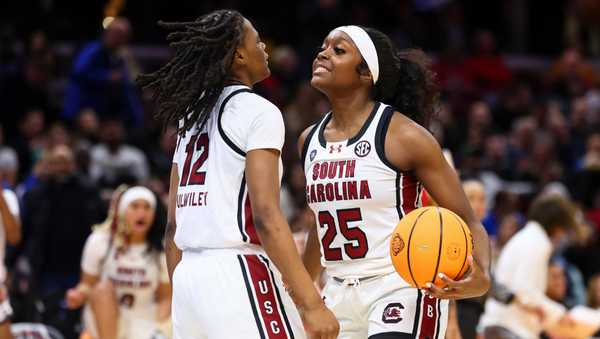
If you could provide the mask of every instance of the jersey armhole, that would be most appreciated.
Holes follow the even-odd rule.
[[[253,91],[247,88],[243,88],[234,91],[225,98],[222,103],[219,111],[217,119],[218,130],[224,142],[236,153],[244,157],[246,156],[246,153],[237,146],[226,134],[222,126],[221,119],[226,105],[231,98],[236,95],[244,92],[253,93]]]
[[[319,123],[316,123],[311,130],[310,130],[305,139],[302,147],[301,162],[302,168],[304,171],[304,166],[306,157],[311,140],[319,125]]]
[[[399,173],[405,172],[393,165],[385,155],[385,141],[390,122],[393,115],[394,111],[393,107],[387,106],[384,110],[378,124],[375,137],[375,146],[378,156],[383,163],[391,169]]]

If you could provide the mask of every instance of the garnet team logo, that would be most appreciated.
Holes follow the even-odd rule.
[[[402,251],[405,246],[403,239],[397,234],[395,234],[392,240],[392,251],[394,256],[396,256]]]
[[[310,154],[309,159],[310,157],[310,161],[313,161],[315,159],[317,152],[317,150],[315,149],[311,151]]]
[[[382,321],[385,323],[398,323],[398,322],[402,321],[402,311],[405,307],[400,303],[391,303],[386,306],[383,312],[382,317]]]
[[[330,145],[329,153],[332,154],[335,152],[340,153],[341,153],[343,144],[338,144],[336,145]]]
[[[354,151],[356,155],[360,157],[364,157],[370,153],[371,147],[370,143],[368,141],[364,140],[363,140],[356,145]]]

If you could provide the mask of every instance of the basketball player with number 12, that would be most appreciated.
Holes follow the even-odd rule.
[[[340,339],[444,338],[448,312],[448,300],[480,296],[488,290],[490,283],[488,238],[484,229],[472,212],[457,176],[444,159],[439,145],[425,128],[434,107],[437,94],[432,73],[428,69],[428,60],[425,54],[416,50],[398,51],[386,35],[374,29],[355,26],[344,26],[335,29],[326,37],[314,62],[311,84],[328,97],[332,110],[318,122],[304,131],[298,142],[306,178],[306,198],[315,215],[317,224],[309,234],[304,263],[315,280],[324,265],[330,278],[323,292],[326,305],[333,310],[340,323]],[[470,272],[460,282],[442,276],[447,287],[443,288],[430,284],[422,291],[409,285],[394,271],[389,254],[389,241],[392,232],[402,217],[421,205],[420,197],[425,187],[439,205],[455,212],[468,224],[474,239],[474,258],[470,258]]]
[[[173,305],[172,314],[175,339],[238,338],[300,339],[305,338],[333,339],[337,337],[338,325],[333,313],[326,308],[303,265],[295,247],[290,229],[279,207],[279,194],[282,169],[280,153],[285,139],[282,114],[272,103],[252,92],[252,86],[270,75],[264,44],[252,24],[237,11],[219,10],[203,16],[192,22],[162,24],[173,31],[168,37],[175,52],[174,58],[156,72],[140,77],[140,84],[155,91],[160,115],[169,123],[179,122],[179,134],[171,174],[166,242],[167,265],[173,285]],[[287,280],[291,293],[285,291],[282,280]]]

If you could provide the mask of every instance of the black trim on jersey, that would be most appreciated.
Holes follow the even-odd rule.
[[[403,214],[401,207],[401,204],[400,199],[401,201],[400,194],[401,194],[400,185],[401,173],[398,173],[397,171],[396,178],[396,207],[399,218],[400,219],[402,219],[404,215]]]
[[[437,318],[435,332],[435,339],[439,339],[440,329],[441,308],[441,303],[440,299],[437,299],[437,304],[436,302],[437,308]]]
[[[403,172],[396,167],[389,161],[385,155],[385,141],[390,122],[392,117],[394,113],[394,109],[390,106],[387,106],[384,110],[378,124],[375,137],[375,147],[378,155],[381,161],[387,166],[391,169],[397,172]]]
[[[357,134],[348,140],[347,145],[348,146],[358,141],[368,129],[376,114],[381,104],[382,103],[376,102],[369,116]]]
[[[237,216],[238,226],[244,242],[248,242],[249,241],[249,237],[245,234],[244,230],[243,219],[243,208],[244,208],[243,204],[245,189],[246,180],[245,178],[245,174],[244,172],[241,182],[241,184],[238,197]]]
[[[331,118],[333,112],[329,112],[325,114],[325,115],[322,119],[322,121],[319,128],[318,137],[319,142],[323,148],[326,148],[326,141],[324,137],[324,131],[325,127]]]
[[[247,291],[254,316],[256,323],[261,339],[266,339],[266,337],[262,327],[260,318],[259,317],[258,312],[256,308],[256,304],[252,290],[249,280],[248,275],[245,268],[244,261],[241,255],[237,255],[239,261]]]
[[[258,255],[260,259],[262,259],[267,265],[268,270],[271,276],[271,277],[276,294],[281,310],[281,315],[283,318],[289,334],[289,339],[294,339],[295,337],[288,319],[282,299],[276,282],[275,277],[270,267],[270,265],[269,260],[265,257],[261,255]]]
[[[399,332],[387,332],[383,333],[379,333],[368,337],[368,339],[409,339],[413,337],[411,333]]]
[[[382,103],[376,102],[374,106],[367,119],[357,134],[350,138],[347,142],[346,146],[348,146],[359,140],[367,130],[375,116],[381,104]],[[326,142],[324,135],[324,130],[327,124],[332,116],[331,112],[324,117],[324,121],[320,127],[318,136],[319,138],[319,142],[323,148],[327,148],[326,147],[327,140]]]
[[[421,311],[421,301],[423,296],[422,295],[421,291],[417,287],[417,298],[416,305],[415,316],[411,338],[415,339],[417,338],[418,326],[419,325],[421,316],[422,316]]]
[[[234,96],[240,93],[246,92],[253,93],[252,89],[246,88],[240,88],[242,89],[235,90],[224,99],[219,110],[218,119],[218,131],[222,138],[229,147],[234,151],[245,158],[246,153],[241,150],[238,146],[233,143],[225,133],[222,127],[221,120],[224,109],[228,101]]]
[[[319,126],[319,123],[316,123],[311,130],[310,130],[305,139],[302,147],[301,162],[302,168],[304,171],[304,166],[306,157],[310,143],[311,140],[314,134],[317,130]]]

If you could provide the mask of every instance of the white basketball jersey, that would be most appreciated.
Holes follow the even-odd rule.
[[[156,316],[156,291],[160,283],[169,283],[164,252],[156,253],[149,253],[147,245],[143,244],[130,245],[125,248],[117,248],[116,244],[110,242],[110,232],[106,230],[97,230],[90,235],[86,242],[82,258],[82,270],[86,273],[111,281],[115,288],[116,295],[122,311],[129,312],[140,318],[155,322]]]
[[[326,114],[309,133],[306,139],[302,155],[306,179],[306,197],[309,205],[315,214],[321,246],[321,260],[329,275],[341,278],[365,277],[392,272],[393,268],[389,253],[389,240],[392,232],[402,216],[421,205],[420,199],[422,187],[413,174],[396,170],[385,157],[384,150],[385,137],[393,111],[392,107],[376,102],[374,109],[357,135],[350,139],[338,142],[326,142],[323,131],[331,117],[331,113]]]
[[[281,151],[284,140],[284,127],[282,115],[278,108],[265,99],[255,94],[247,86],[235,85],[225,87],[208,120],[201,130],[195,127],[188,131],[183,138],[179,138],[173,162],[178,165],[179,182],[176,204],[176,224],[175,244],[182,250],[192,249],[213,248],[254,247],[260,244],[253,222],[251,203],[248,194],[245,173],[245,154],[254,149],[276,149]],[[280,161],[280,178],[282,173],[282,166]]]

